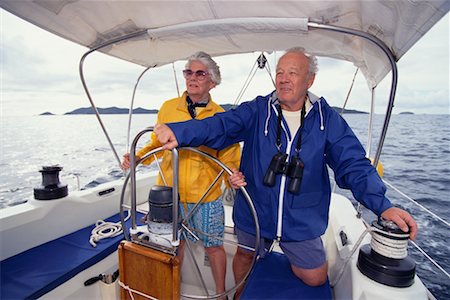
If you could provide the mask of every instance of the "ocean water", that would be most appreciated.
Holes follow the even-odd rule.
[[[94,115],[65,115],[61,116],[2,117],[0,122],[1,140],[1,153],[0,208],[20,204],[33,197],[33,188],[41,183],[41,166],[58,164],[63,167],[60,176],[61,182],[68,184],[70,191],[87,188],[124,176]],[[384,179],[406,194],[444,219],[450,222],[450,115],[393,115],[380,160],[384,167]],[[437,220],[393,190],[388,189],[388,196],[394,204],[407,210],[414,216],[421,228],[416,242],[422,248],[448,272],[450,272],[450,238],[448,226]],[[450,299],[450,280],[417,251],[414,247],[410,246],[409,253],[417,263],[418,274],[437,299]],[[128,144],[127,139],[128,115],[103,115],[102,119],[119,156],[125,152]],[[363,144],[367,144],[367,115],[345,115],[345,118]],[[132,118],[131,139],[141,129],[154,124],[157,115],[137,115]],[[375,116],[372,154],[379,139],[379,133],[383,120],[381,116]],[[364,217],[370,221],[374,218],[370,213],[365,212]],[[351,193],[343,191],[348,197],[352,197]]]

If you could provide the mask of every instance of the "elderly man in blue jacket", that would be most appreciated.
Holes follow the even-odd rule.
[[[308,91],[314,82],[317,65],[316,57],[304,53],[303,48],[291,48],[279,59],[276,70],[276,91],[266,96],[261,96],[234,109],[203,120],[194,120],[180,123],[162,124],[155,127],[155,134],[167,150],[179,146],[195,146],[205,145],[212,148],[221,149],[238,142],[244,142],[240,169],[229,180],[234,187],[245,186],[253,200],[259,220],[261,237],[266,241],[278,240],[289,260],[294,274],[308,285],[315,286],[322,285],[327,279],[327,263],[324,248],[320,237],[327,229],[331,191],[327,165],[333,170],[337,184],[342,188],[350,189],[357,200],[377,215],[394,222],[414,240],[417,233],[417,224],[408,212],[392,206],[385,194],[386,189],[375,169],[367,158],[363,147],[344,119],[330,107],[324,98],[320,98]],[[239,244],[254,245],[255,228],[247,203],[239,192],[234,205],[233,217]],[[236,282],[240,282],[251,264],[253,254],[249,250],[239,247],[234,258],[233,267]]]

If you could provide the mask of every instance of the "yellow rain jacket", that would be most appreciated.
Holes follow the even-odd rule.
[[[194,203],[198,202],[221,170],[219,166],[207,158],[201,155],[188,150],[179,150],[179,193],[181,202]],[[187,109],[186,92],[184,92],[182,96],[166,101],[161,107],[157,116],[157,124],[186,121],[192,119]],[[198,149],[215,157],[231,169],[239,169],[240,159],[240,148],[239,144],[234,144],[220,151],[203,146],[198,147]],[[171,151],[163,151],[162,156],[161,169],[168,186],[172,186],[172,180],[173,176],[172,171]],[[207,106],[198,112],[196,119],[203,119],[224,111],[222,107],[215,103],[210,99]],[[210,202],[216,200],[222,193],[221,186],[224,181],[227,187],[229,185],[223,174],[221,178],[206,196],[204,202]],[[161,146],[155,135],[152,132],[150,142],[136,153],[137,157],[142,157],[152,150]],[[165,185],[160,175],[157,180],[157,185]],[[154,159],[151,157],[143,162],[147,165]]]

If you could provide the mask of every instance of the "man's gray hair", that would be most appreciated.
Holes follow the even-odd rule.
[[[198,61],[205,65],[207,68],[208,72],[211,76],[211,80],[218,86],[221,82],[221,76],[220,72],[219,67],[216,62],[212,59],[210,55],[204,52],[200,51],[199,51],[190,56],[185,66],[186,68],[190,68],[191,63],[194,61]]]
[[[311,75],[316,74],[318,71],[318,64],[316,56],[312,55],[307,53],[303,47],[294,47],[287,49],[283,56],[287,54],[288,53],[296,53],[305,55],[309,61],[309,68],[308,73]]]

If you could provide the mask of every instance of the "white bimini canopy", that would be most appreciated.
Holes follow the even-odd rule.
[[[144,66],[157,66],[184,59],[196,51],[202,50],[214,56],[257,51],[278,51],[299,45],[312,54],[351,61],[363,72],[370,87],[376,86],[390,70],[390,65],[380,49],[371,42],[359,37],[327,30],[319,27],[329,25],[362,31],[382,41],[392,54],[395,60],[399,59],[440,19],[449,11],[450,1],[444,0],[422,1],[399,0],[375,1],[225,1],[210,0],[204,1],[126,1],[36,0],[32,1],[6,0],[0,2],[2,8],[48,31],[89,48],[95,48],[109,41],[133,34],[133,38],[120,41],[98,50],[107,54]]]

